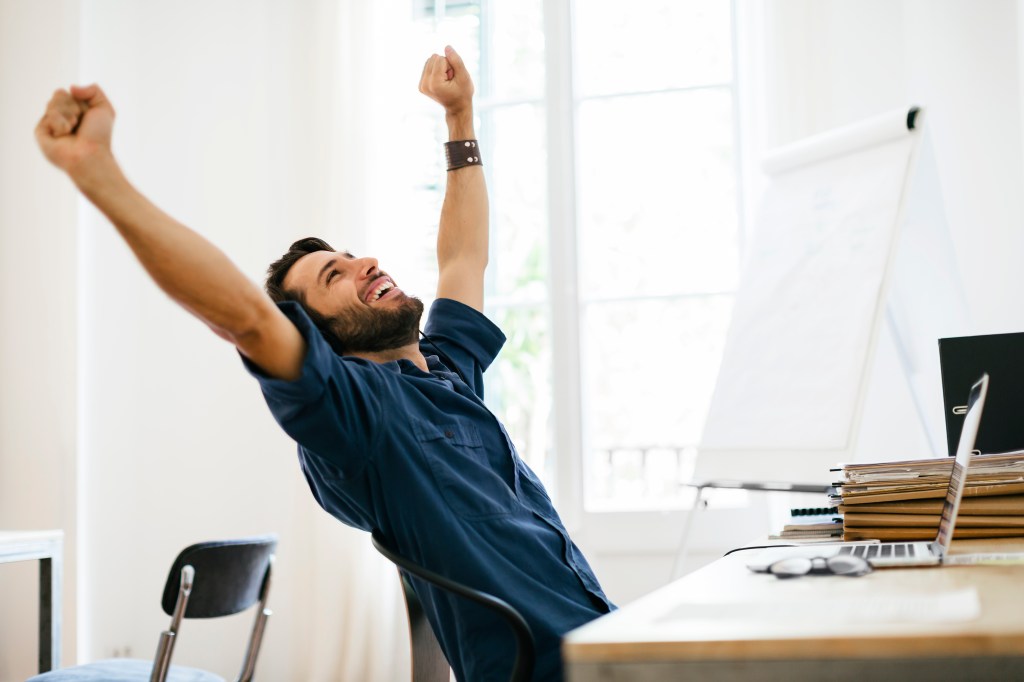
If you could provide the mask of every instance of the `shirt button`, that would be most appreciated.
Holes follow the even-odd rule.
[[[454,437],[454,432],[451,430],[446,430],[444,433],[445,437],[449,439]]]

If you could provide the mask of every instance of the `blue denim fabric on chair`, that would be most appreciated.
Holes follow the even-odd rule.
[[[25,682],[147,682],[223,682],[223,678],[201,670],[169,665],[182,618],[212,618],[236,614],[258,603],[258,610],[238,681],[245,682],[251,681],[267,620],[272,612],[266,608],[274,552],[277,542],[276,535],[258,537],[200,543],[189,546],[180,553],[171,567],[162,598],[162,609],[172,618],[170,627],[160,635],[157,651],[153,661],[129,659],[110,659],[45,673],[30,678]]]
[[[374,547],[399,568],[409,618],[412,647],[412,682],[447,682],[450,678],[450,669],[436,637],[431,629],[419,600],[407,576],[411,575],[442,589],[482,605],[499,614],[510,627],[516,643],[516,658],[511,663],[510,682],[526,682],[531,679],[535,664],[535,644],[532,632],[519,611],[505,601],[487,593],[469,587],[422,567],[401,555],[388,545],[379,531],[374,530],[371,537]]]

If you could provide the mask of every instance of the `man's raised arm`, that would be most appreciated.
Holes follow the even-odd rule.
[[[484,272],[488,259],[488,201],[483,171],[481,165],[468,165],[448,172],[446,191],[441,213],[437,249],[439,273],[437,296],[454,299],[481,311],[483,307]],[[450,47],[446,47],[444,56],[434,55],[426,62],[420,84],[420,91],[444,106],[450,141],[475,140],[473,117],[473,83],[460,56]]]
[[[47,159],[66,172],[89,200],[112,222],[152,278],[168,295],[226,339],[270,375],[284,380],[299,377],[306,346],[301,334],[265,294],[239,270],[218,248],[153,205],[126,180],[110,149],[114,111],[98,85],[56,91],[34,133]]]

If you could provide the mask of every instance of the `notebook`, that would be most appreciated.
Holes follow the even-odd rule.
[[[986,406],[986,419],[979,429],[975,449],[987,453],[1000,453],[1024,448],[1024,421],[1019,417],[1024,410],[1024,362],[1020,361],[1024,353],[1024,333],[1010,333],[938,339],[938,343],[948,454],[954,456],[964,417],[963,401],[968,389],[980,374],[985,373],[996,377],[996,383],[990,388]]]
[[[941,564],[949,549],[966,481],[989,384],[989,374],[985,374],[971,387],[967,403],[967,410],[941,514],[940,522],[935,540],[931,542],[853,542],[822,544],[800,547],[777,547],[764,550],[753,557],[747,564],[751,570],[764,571],[770,564],[782,559],[794,557],[828,557],[839,554],[852,554],[866,559],[875,567],[917,566]]]

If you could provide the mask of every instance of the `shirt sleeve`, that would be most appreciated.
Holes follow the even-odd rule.
[[[483,374],[501,350],[506,338],[500,329],[482,313],[460,302],[451,299],[439,298],[432,304],[424,332],[457,366],[475,393],[483,399]],[[429,342],[421,342],[421,349],[425,355],[437,354]]]
[[[301,306],[295,302],[278,303],[282,312],[293,322],[305,339],[307,348],[299,376],[294,382],[271,377],[248,358],[241,356],[244,366],[258,381],[268,406],[275,419],[288,435],[305,449],[327,460],[346,478],[359,473],[369,458],[381,418],[381,410],[378,397],[381,385],[380,373],[367,361],[339,356],[331,348]]]

